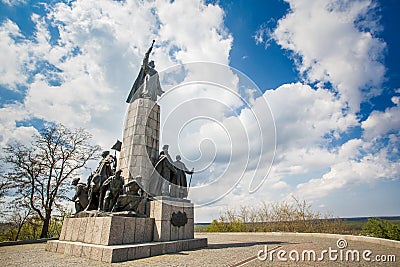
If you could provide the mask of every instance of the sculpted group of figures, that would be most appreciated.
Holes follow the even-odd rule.
[[[102,152],[102,158],[97,169],[93,174],[89,176],[87,184],[79,182],[79,178],[74,179],[72,183],[76,188],[76,193],[72,199],[75,203],[76,213],[83,211],[94,210],[108,212],[129,211],[133,211],[137,213],[145,213],[138,208],[149,195],[150,197],[164,195],[179,198],[186,198],[188,193],[186,174],[193,174],[193,170],[189,171],[181,160],[179,155],[176,156],[176,161],[173,162],[168,152],[168,145],[165,144],[150,178],[149,189],[146,193],[139,184],[141,177],[137,177],[133,180],[125,184],[120,170],[116,171],[116,158],[107,151]]]
[[[102,158],[96,171],[89,176],[87,184],[79,182],[79,178],[73,179],[72,185],[76,186],[76,192],[72,200],[75,201],[75,205],[76,213],[85,210],[92,210],[111,211],[115,211],[120,207],[116,204],[119,196],[123,194],[124,188],[124,181],[120,170],[116,171],[116,158],[108,153],[110,152],[105,150],[102,154]],[[137,196],[140,196],[140,192],[136,192]]]

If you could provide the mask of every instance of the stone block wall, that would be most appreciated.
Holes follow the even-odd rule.
[[[172,200],[168,200],[163,199],[150,202],[150,217],[154,219],[153,241],[166,241],[175,240],[194,239],[194,207],[192,203],[186,201]],[[180,212],[186,214],[187,219],[187,223],[183,226],[174,226],[171,222],[171,217],[174,212],[176,213]]]
[[[96,217],[74,218],[65,218],[59,239],[61,241],[69,241],[82,242],[90,244],[103,245],[112,245],[129,244],[145,242],[151,242],[153,238],[154,223],[154,219],[150,218],[128,217],[112,216],[114,217]]]
[[[124,178],[126,183],[139,175],[142,176],[142,184],[145,190],[147,190],[150,176],[153,169],[153,165],[158,158],[160,127],[160,107],[153,100],[140,98],[129,104],[128,111],[126,118],[120,155],[118,168],[122,170],[122,175]]]

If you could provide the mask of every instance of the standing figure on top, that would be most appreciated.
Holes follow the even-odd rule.
[[[152,44],[146,53],[139,73],[133,85],[129,95],[126,101],[127,103],[131,103],[135,100],[139,98],[146,98],[155,101],[157,100],[157,96],[161,96],[164,92],[161,88],[158,72],[155,69],[155,65],[153,60],[149,62],[149,56],[153,48],[155,40],[153,40]]]

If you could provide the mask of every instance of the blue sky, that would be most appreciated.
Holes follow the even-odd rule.
[[[273,28],[279,19],[285,15],[289,7],[288,4],[282,1],[270,1],[269,3],[265,1],[221,1],[220,3],[226,13],[225,24],[234,37],[234,41],[230,55],[230,65],[250,75],[250,78],[258,84],[262,90],[275,88],[284,83],[293,82],[298,81],[298,75],[291,59],[280,48],[276,43],[271,42],[267,50],[264,44],[257,45],[254,40],[254,36],[260,25],[266,24]]]
[[[152,39],[158,40],[152,55],[159,71],[180,63],[204,61],[228,65],[242,72],[257,85],[260,90],[250,110],[257,110],[257,100],[266,99],[275,120],[276,130],[276,156],[269,173],[270,151],[265,152],[266,162],[258,168],[269,175],[262,187],[255,193],[248,193],[249,174],[225,197],[209,206],[200,208],[196,216],[198,221],[207,221],[218,216],[226,207],[237,208],[243,204],[290,200],[292,195],[310,201],[316,209],[331,212],[338,216],[368,216],[399,215],[400,186],[399,179],[400,80],[399,53],[400,38],[398,34],[400,4],[396,0],[322,1],[293,0],[259,1],[148,1],[45,1],[1,0],[0,5],[0,50],[0,140],[1,146],[13,140],[25,140],[47,121],[60,122],[72,127],[84,127],[92,132],[96,142],[105,147],[111,146],[116,138],[121,139],[125,110],[124,100],[138,70],[143,55]],[[233,119],[209,102],[209,110],[226,116],[218,117],[221,125],[228,127],[236,118],[251,136],[259,136],[245,123],[244,112]],[[188,130],[189,136],[203,144],[200,138],[221,137],[221,132],[209,126],[206,137],[193,127]],[[202,96],[195,90],[188,89],[183,97],[193,99]],[[165,111],[178,100],[166,98],[160,104]],[[222,75],[221,83],[234,84],[234,76]],[[271,127],[262,128],[266,144]],[[189,146],[171,152],[182,154],[194,146]],[[225,97],[211,92],[207,97],[216,99]],[[235,101],[227,97],[224,103],[236,106]],[[218,173],[223,164],[211,167]],[[222,192],[224,188],[217,188],[215,192]],[[233,144],[240,150],[242,144]]]

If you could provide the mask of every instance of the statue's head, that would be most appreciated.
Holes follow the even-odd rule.
[[[152,68],[155,68],[155,64],[153,60],[151,60],[148,65]]]
[[[168,151],[169,147],[169,145],[164,145],[162,148],[163,151]]]
[[[104,158],[108,156],[110,152],[108,151],[104,151],[102,154],[103,159]]]
[[[74,178],[71,184],[75,186],[79,183],[80,178]]]
[[[177,155],[176,158],[177,161],[180,161],[181,160],[181,156],[179,155]]]

